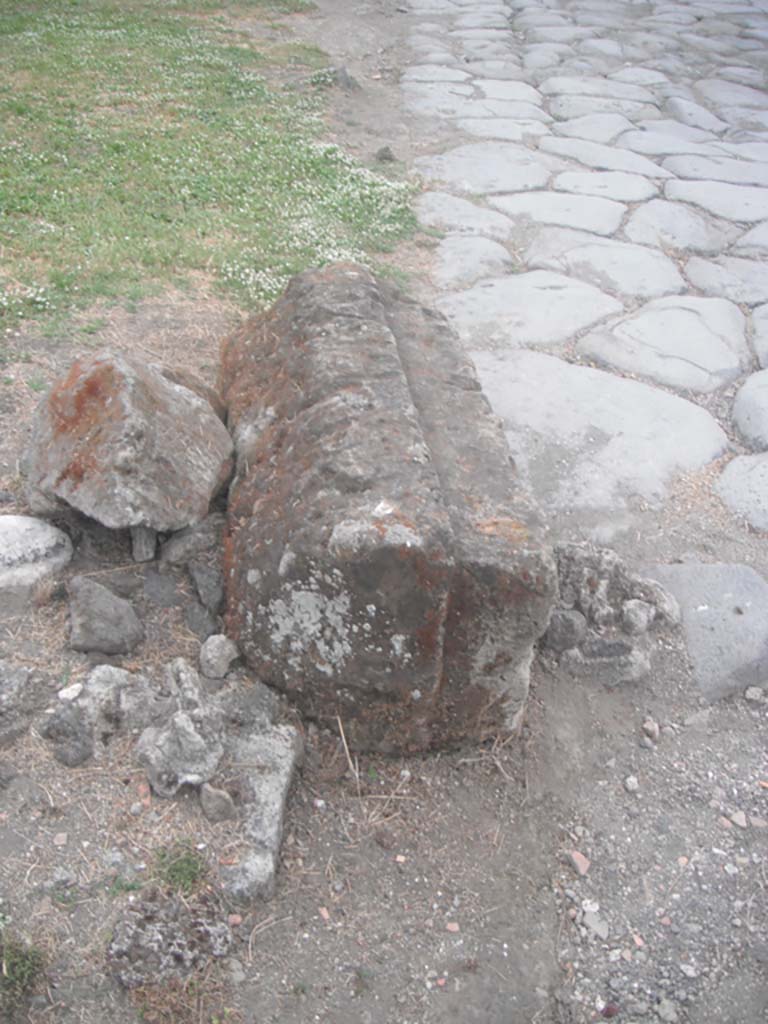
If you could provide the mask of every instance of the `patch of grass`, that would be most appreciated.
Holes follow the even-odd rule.
[[[138,881],[126,879],[118,875],[114,879],[107,889],[108,894],[113,897],[135,892],[142,890],[142,883]]]
[[[159,881],[173,890],[187,894],[191,893],[198,886],[205,876],[206,872],[206,865],[204,859],[199,852],[187,844],[180,843],[158,851],[156,858],[156,873]]]
[[[11,937],[3,928],[0,932],[0,1011],[9,1014],[18,1008],[24,999],[34,988],[43,971],[44,959],[42,952],[34,946],[23,943]]]
[[[0,280],[0,328],[89,306],[100,298],[123,302],[200,271],[234,294],[244,306],[255,307],[273,299],[293,273],[342,258],[370,262],[370,253],[388,249],[413,229],[409,185],[390,181],[355,162],[338,148],[317,141],[322,125],[322,98],[306,79],[290,87],[269,85],[270,58],[226,20],[227,3],[135,0],[33,0],[0,11],[0,230],[4,241]],[[318,68],[320,51],[294,44],[280,59]],[[297,9],[303,0],[267,4],[244,0],[237,8]],[[219,12],[216,18],[186,17],[202,11]]]

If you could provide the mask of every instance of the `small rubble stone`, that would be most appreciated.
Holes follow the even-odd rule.
[[[624,780],[624,787],[627,792],[632,793],[636,793],[639,789],[639,781],[635,775],[629,775]]]
[[[213,634],[203,643],[200,653],[200,666],[202,674],[211,679],[220,679],[225,677],[232,664],[240,655],[236,644],[223,634]]]
[[[225,517],[220,513],[212,513],[197,524],[175,532],[161,547],[159,560],[175,565],[181,565],[196,557],[221,548],[225,526]]]
[[[132,555],[135,562],[145,562],[154,560],[157,547],[157,532],[149,527],[143,526],[133,526],[130,531],[131,535]]]
[[[747,688],[744,693],[744,698],[748,701],[754,703],[765,703],[768,699],[768,693],[761,687],[753,686]]]
[[[659,741],[661,732],[659,724],[653,718],[647,717],[642,724],[642,730],[646,737],[654,743]]]
[[[135,649],[144,639],[144,628],[130,603],[95,581],[83,576],[76,576],[69,582],[70,645],[73,649],[86,652],[95,651],[107,654],[126,654]]]
[[[655,1008],[656,1015],[666,1024],[675,1024],[679,1019],[675,1005],[668,998],[662,998]]]
[[[47,512],[69,505],[110,528],[143,526],[162,531],[178,530],[200,520],[207,514],[210,500],[221,488],[231,472],[232,440],[210,404],[186,387],[173,383],[138,357],[104,352],[90,358],[75,361],[66,377],[57,382],[38,408],[23,463],[28,502],[34,511]]]
[[[3,613],[19,611],[34,598],[36,590],[44,581],[52,579],[68,564],[72,557],[72,543],[64,532],[41,520],[29,516],[0,515],[0,607]]]
[[[578,850],[572,850],[569,854],[569,859],[573,868],[578,875],[583,876],[588,873],[590,866],[590,860]]]
[[[204,783],[200,790],[200,801],[203,812],[208,820],[214,823],[237,818],[237,810],[232,796],[225,790],[212,786],[208,783]]]
[[[187,567],[199,598],[204,607],[213,615],[217,615],[221,612],[224,601],[224,585],[221,571],[217,568],[198,561],[189,562]]]
[[[77,767],[89,759],[94,754],[94,740],[92,726],[84,710],[72,703],[66,703],[57,709],[56,713],[44,722],[39,731],[41,736],[53,743],[53,755],[59,762],[67,767]]]
[[[739,828],[743,829],[747,829],[747,817],[743,811],[739,810],[730,815],[730,821]]]
[[[631,599],[623,603],[621,611],[621,622],[622,628],[628,635],[639,635],[648,631],[655,617],[655,608],[646,602],[638,599]]]
[[[218,632],[219,626],[215,617],[211,614],[210,610],[198,602],[192,602],[185,607],[183,615],[185,623],[193,634],[203,641]]]
[[[569,609],[556,609],[552,615],[549,626],[542,640],[542,645],[556,653],[561,653],[579,645],[586,635],[587,623],[586,619],[580,611]]]

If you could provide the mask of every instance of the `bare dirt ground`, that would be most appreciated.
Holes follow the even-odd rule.
[[[131,738],[113,744],[97,765],[68,770],[55,761],[34,725],[61,687],[83,676],[90,662],[67,648],[64,590],[54,592],[24,618],[4,622],[0,634],[0,657],[36,670],[29,697],[33,728],[0,752],[0,910],[47,955],[46,977],[17,1019],[87,1024],[121,1021],[376,1024],[560,1024],[596,1020],[753,1024],[768,1019],[768,763],[765,739],[768,705],[736,698],[707,707],[698,696],[677,635],[659,640],[650,679],[615,690],[567,676],[545,658],[536,662],[528,718],[522,737],[448,755],[405,761],[363,757],[352,771],[337,738],[306,727],[306,761],[289,803],[278,889],[272,901],[247,908],[221,906],[236,933],[233,950],[185,986],[148,989],[129,997],[110,976],[104,951],[115,922],[132,900],[153,886],[156,853],[181,837],[198,846],[208,866],[205,884],[216,890],[216,872],[237,836],[237,826],[208,824],[194,799],[153,799],[131,758]],[[24,512],[16,464],[38,395],[76,354],[109,345],[188,367],[213,381],[219,341],[240,315],[202,289],[198,296],[176,295],[144,301],[133,310],[91,310],[71,337],[50,340],[31,329],[11,342],[17,359],[4,367],[0,403],[0,512]],[[358,5],[323,0],[314,12],[291,18],[292,31],[327,50],[363,87],[333,91],[329,135],[368,163],[387,144],[402,163],[444,141],[400,113],[396,86],[402,55],[402,14],[390,0]],[[190,584],[179,571],[132,566],[126,541],[88,527],[80,535],[72,572],[129,573],[149,637],[136,656],[114,663],[152,673],[173,655],[196,656],[199,642],[182,619]],[[765,561],[760,538],[696,530],[695,501],[665,556],[684,541],[749,565]],[[428,298],[429,236],[419,236],[389,259],[411,275],[409,287]],[[642,564],[659,546],[646,536],[622,553]],[[649,716],[660,730],[642,730]]]

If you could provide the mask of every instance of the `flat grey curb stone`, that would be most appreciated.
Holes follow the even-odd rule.
[[[680,603],[684,637],[694,668],[695,680],[705,699],[713,701],[738,693],[751,686],[767,687],[768,683],[768,582],[752,568],[744,565],[688,563],[679,565],[654,566],[646,572],[670,590]]]
[[[52,578],[71,560],[73,551],[70,539],[64,532],[42,520],[29,516],[2,515],[0,519],[0,602],[3,612],[13,612],[21,610],[34,596],[35,588],[45,580]]]

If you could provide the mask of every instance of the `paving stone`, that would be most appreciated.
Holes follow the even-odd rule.
[[[658,118],[649,120],[641,120],[636,123],[636,129],[645,132],[657,132],[683,140],[703,143],[712,142],[717,143],[718,147],[725,148],[726,143],[722,142],[716,133],[686,124],[676,119]]]
[[[690,155],[668,157],[662,165],[678,177],[691,179],[710,180],[746,185],[756,185],[768,187],[768,166],[751,161],[747,161],[726,157],[710,157]],[[768,94],[765,101],[768,103]]]
[[[525,257],[529,266],[568,273],[607,290],[631,297],[648,298],[682,292],[686,286],[674,263],[661,252],[638,245],[592,236],[584,232],[549,228],[541,230],[526,251]]]
[[[668,80],[667,76],[661,72],[647,68],[639,67],[626,67],[612,73],[608,76],[612,81],[622,82],[639,85],[651,86],[667,82]]]
[[[543,26],[529,30],[528,37],[530,42],[570,44],[589,37],[593,35],[592,30],[585,28],[558,26]]]
[[[610,39],[587,39],[576,45],[579,53],[612,57],[617,59],[621,59],[623,55],[623,48],[620,43]]]
[[[549,134],[550,130],[547,124],[540,121],[494,117],[496,118],[459,118],[456,123],[460,130],[480,138],[519,142],[525,141],[526,138]]]
[[[638,243],[711,255],[719,254],[739,236],[740,229],[731,223],[713,218],[686,205],[661,199],[654,199],[640,207],[631,214],[623,230],[630,240]]]
[[[576,139],[550,137],[541,140],[539,147],[542,151],[574,159],[583,164],[597,170],[611,170],[638,174],[655,178],[666,178],[671,176],[670,172],[665,170],[644,156],[598,143]]]
[[[436,252],[436,264],[432,274],[437,285],[444,289],[465,287],[484,277],[497,276],[509,271],[513,266],[513,261],[508,251],[500,244],[487,238],[460,235],[447,237],[441,241]]]
[[[600,113],[610,113],[623,115],[632,120],[640,118],[651,117],[658,112],[656,107],[634,101],[620,99],[607,96],[559,95],[550,101],[549,108],[551,115],[559,120],[568,120]]]
[[[587,171],[581,172],[572,171],[559,174],[552,183],[554,189],[586,195],[597,196],[624,202],[642,202],[658,194],[658,188],[646,178],[638,175],[614,171]]]
[[[419,81],[428,82],[453,82],[462,83],[467,81],[471,77],[468,72],[455,67],[445,67],[430,64],[426,65],[414,65],[406,69],[401,76],[401,82]]]
[[[732,252],[737,255],[752,256],[762,257],[768,254],[768,221],[764,221],[742,235],[732,248]]]
[[[755,107],[759,109],[765,109],[767,97],[765,89],[757,89],[720,79],[707,79],[695,83],[695,89],[707,101],[717,106]]]
[[[768,370],[764,369],[753,374],[746,380],[737,393],[732,410],[732,418],[739,432],[750,447],[762,451],[768,448]]]
[[[658,129],[650,129],[641,131],[629,131],[621,135],[616,141],[616,145],[640,154],[651,156],[669,156],[683,154],[688,154],[708,156],[721,152],[719,145],[695,141]]]
[[[717,491],[728,508],[736,515],[743,518],[757,530],[768,531],[768,454],[738,456],[725,467],[716,485]]]
[[[464,145],[440,155],[420,158],[415,161],[416,170],[427,179],[443,181],[464,192],[483,194],[522,191],[544,187],[550,176],[550,170],[534,151],[510,143],[480,142]]]
[[[622,378],[600,370],[571,364],[549,355],[529,351],[477,352],[471,353],[485,391],[496,413],[503,418],[513,454],[528,464],[533,491],[544,507],[569,513],[573,509],[621,510],[633,494],[653,504],[661,503],[675,474],[700,469],[726,450],[727,438],[711,415],[698,406],[652,386]]]
[[[768,304],[755,308],[752,312],[753,339],[753,345],[761,367],[768,367]]]
[[[617,230],[626,210],[623,205],[612,200],[589,196],[576,196],[565,193],[546,191],[537,191],[525,194],[497,196],[490,199],[491,204],[513,219],[524,218],[537,223],[550,224],[582,229],[604,235],[611,235]]]
[[[575,118],[571,120],[558,122],[553,126],[553,130],[556,134],[605,144],[611,142],[633,128],[632,122],[622,115],[609,113],[598,113]]]
[[[607,316],[621,311],[621,304],[596,288],[564,276],[544,271],[533,271],[484,281],[467,290],[448,294],[439,300],[438,307],[453,323],[464,340],[473,346],[488,345],[551,347],[567,341],[573,334]]]
[[[719,145],[720,149],[725,151],[730,154],[745,160],[764,161],[768,161],[768,142],[755,141],[737,143],[722,141]]]
[[[668,199],[689,202],[725,219],[737,222],[754,223],[768,218],[768,189],[713,181],[684,181],[677,180],[666,183],[665,194]]]
[[[676,119],[689,126],[713,132],[721,132],[729,127],[728,123],[713,114],[703,106],[687,99],[672,97],[665,104],[666,110]]]
[[[726,300],[685,296],[654,300],[628,316],[599,327],[580,340],[577,346],[578,353],[606,365],[678,389],[707,393],[722,387],[741,376],[750,365],[751,355],[746,338],[744,317],[738,307]]]
[[[542,98],[539,92],[531,86],[524,82],[504,80],[475,79],[474,85],[485,96],[492,99],[511,100],[511,101],[541,105]]]
[[[678,565],[653,566],[645,572],[672,592],[680,605],[684,638],[693,666],[695,679],[702,694],[707,700],[714,701],[741,692],[749,686],[765,687],[768,679],[768,585],[762,576],[747,565],[715,563],[685,563]]]
[[[764,263],[737,257],[725,257],[709,260],[693,256],[686,265],[685,272],[690,282],[706,294],[726,298],[738,303],[752,306],[768,301],[768,276]]]
[[[501,60],[495,59],[470,61],[464,62],[463,67],[474,76],[480,78],[490,78],[500,80],[521,80],[525,75],[518,63],[511,56]]]
[[[654,104],[656,100],[652,92],[640,86],[599,78],[560,76],[554,76],[547,79],[539,85],[539,90],[543,95],[590,96],[607,97],[644,103]]]
[[[419,222],[426,226],[452,232],[481,235],[501,241],[510,239],[515,231],[514,222],[500,213],[477,205],[467,200],[444,192],[431,191],[422,194],[416,201],[416,212]]]
[[[30,516],[0,515],[0,604],[2,612],[13,612],[21,610],[34,596],[36,588],[48,580],[52,580],[71,560],[73,551],[70,539],[63,531],[42,520]]]

